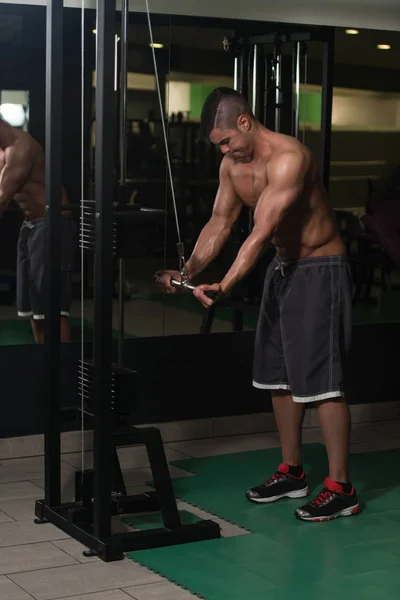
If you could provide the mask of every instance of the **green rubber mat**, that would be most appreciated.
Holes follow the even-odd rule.
[[[20,319],[16,320],[0,319],[0,346],[9,345],[15,345],[34,344],[35,342],[29,319]],[[81,323],[80,319],[71,318],[70,321],[72,336],[72,340],[79,340],[81,335]],[[84,331],[85,339],[90,339],[92,335],[92,325],[90,321],[86,320],[84,322]]]
[[[248,533],[233,537],[129,553],[130,558],[202,598],[209,600],[255,600],[261,599],[282,600],[338,600],[340,596],[357,600],[393,600],[398,597],[400,584],[400,480],[397,475],[400,461],[400,450],[351,455],[352,480],[361,494],[362,511],[360,515],[325,523],[303,523],[294,518],[294,511],[304,500],[282,500],[270,505],[259,505],[247,502],[244,495],[246,489],[261,482],[275,470],[280,460],[280,449],[264,450],[178,461],[173,464],[196,475],[172,480],[177,498],[246,529]],[[319,444],[304,445],[304,463],[308,473],[311,494],[318,492],[327,473],[327,461],[324,447]],[[126,519],[133,527],[144,529],[162,525],[159,514]],[[197,518],[183,511],[183,523]]]
[[[35,342],[29,321],[21,320],[10,320],[2,319],[0,322],[0,346],[9,345],[34,344]]]

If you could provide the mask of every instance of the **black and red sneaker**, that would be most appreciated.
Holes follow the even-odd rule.
[[[354,487],[352,487],[350,493],[345,493],[343,487],[338,483],[326,477],[324,484],[324,489],[317,495],[315,499],[303,506],[298,508],[295,512],[295,516],[300,520],[317,522],[328,521],[339,517],[343,517],[355,515],[360,512],[360,507],[357,495]]]
[[[306,476],[304,472],[298,478],[289,473],[289,466],[285,464],[281,464],[276,472],[269,480],[262,484],[250,489],[245,493],[248,500],[258,503],[268,503],[276,501],[282,498],[301,498],[307,496],[309,492]]]

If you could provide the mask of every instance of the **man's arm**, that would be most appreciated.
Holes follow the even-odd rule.
[[[220,169],[220,182],[213,209],[211,218],[201,231],[192,254],[186,265],[188,270],[188,274],[191,279],[196,276],[203,270],[218,256],[229,237],[233,226],[237,219],[243,206],[241,201],[234,189],[229,172],[229,167],[227,161],[223,160]]]
[[[273,236],[276,229],[282,221],[288,211],[301,196],[304,191],[306,175],[308,171],[308,158],[303,154],[291,152],[281,154],[272,160],[268,166],[268,186],[260,196],[255,210],[253,230],[241,247],[236,258],[228,272],[219,284],[201,285],[194,290],[194,294],[206,308],[211,306],[214,302],[205,295],[205,291],[214,291],[218,294],[229,294],[234,286],[252,270],[261,256],[267,243]]]
[[[10,147],[5,150],[4,155],[5,163],[0,174],[0,213],[4,211],[17,193],[26,182],[31,172],[33,164],[33,159],[30,147],[25,141],[18,140],[15,145]]]
[[[242,245],[234,262],[220,284],[221,292],[225,294],[230,292],[234,286],[250,272],[256,264],[264,251],[266,244],[271,238],[288,211],[301,196],[304,190],[305,179],[308,169],[308,160],[306,156],[300,153],[288,152],[280,155],[272,160],[268,170],[268,186],[259,198],[254,214],[254,225],[251,233]]]

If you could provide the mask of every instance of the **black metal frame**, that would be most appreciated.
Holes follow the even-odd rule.
[[[97,17],[96,98],[95,196],[96,202],[96,245],[94,271],[94,283],[95,291],[93,345],[94,372],[93,395],[95,403],[93,440],[94,456],[94,498],[111,498],[112,485],[111,472],[111,455],[109,450],[111,446],[111,408],[110,401],[112,350],[111,344],[113,283],[112,261],[113,251],[113,208],[114,186],[113,163],[108,158],[115,155],[115,125],[116,107],[114,87],[115,9],[115,2],[109,1],[97,3]],[[111,534],[111,507],[109,502],[94,502],[93,535],[100,540],[109,538]]]
[[[46,140],[45,144],[46,176],[46,205],[45,220],[46,242],[46,259],[45,268],[50,277],[46,277],[47,293],[45,331],[45,361],[47,377],[45,381],[45,446],[45,501],[48,506],[60,505],[61,497],[60,458],[60,375],[60,312],[59,303],[61,284],[61,234],[62,224],[61,220],[62,178],[62,110],[63,50],[63,0],[55,0],[47,4],[47,19],[46,42],[47,47],[46,64]]]
[[[138,212],[114,210],[114,162],[108,158],[115,155],[116,99],[114,87],[115,18],[116,0],[97,0],[96,112],[95,201],[85,200],[80,244],[85,248],[94,249],[95,285],[93,347],[93,360],[80,359],[80,388],[88,424],[93,427],[94,469],[77,472],[75,486],[75,503],[61,503],[60,452],[61,419],[60,400],[60,302],[61,242],[62,141],[61,118],[63,34],[63,0],[47,0],[46,121],[46,279],[49,283],[47,291],[45,353],[46,393],[45,416],[45,499],[35,502],[36,524],[50,522],[89,548],[85,555],[95,554],[106,561],[119,560],[129,551],[217,538],[221,535],[219,524],[205,519],[187,526],[181,523],[160,432],[156,427],[137,428],[128,425],[124,411],[127,397],[132,404],[137,373],[113,363],[112,338],[113,261],[115,254],[122,256],[127,244],[116,244],[116,229],[121,230],[119,223],[124,216],[131,222]],[[127,496],[117,453],[117,447],[146,444],[156,492]],[[111,524],[113,515],[160,510],[164,525],[158,529],[112,534]],[[158,218],[161,211],[143,210],[143,221]]]
[[[334,69],[334,28],[329,28],[327,34],[327,38],[323,40],[323,63],[322,86],[322,100],[321,123],[320,152],[320,170],[322,179],[327,192],[329,191],[330,170],[332,118],[333,89]]]
[[[265,34],[252,35],[248,33],[244,35],[239,34],[232,42],[233,48],[236,53],[241,49],[245,52],[239,54],[239,65],[246,61],[248,49],[254,45],[275,44],[278,37],[282,43],[289,42],[304,42],[317,41],[323,44],[322,98],[321,115],[320,157],[320,171],[321,177],[327,191],[329,191],[331,144],[331,130],[334,68],[334,27],[319,27],[303,28],[292,25],[282,25],[274,24],[271,28],[277,29]],[[240,87],[244,94],[248,95],[246,87],[241,83]]]

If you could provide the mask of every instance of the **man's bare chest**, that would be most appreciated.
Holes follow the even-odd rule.
[[[232,183],[236,192],[244,204],[253,208],[257,205],[258,200],[266,188],[268,184],[267,170],[264,165],[263,168],[259,168],[247,165],[241,165],[239,168],[235,167],[231,174]]]

